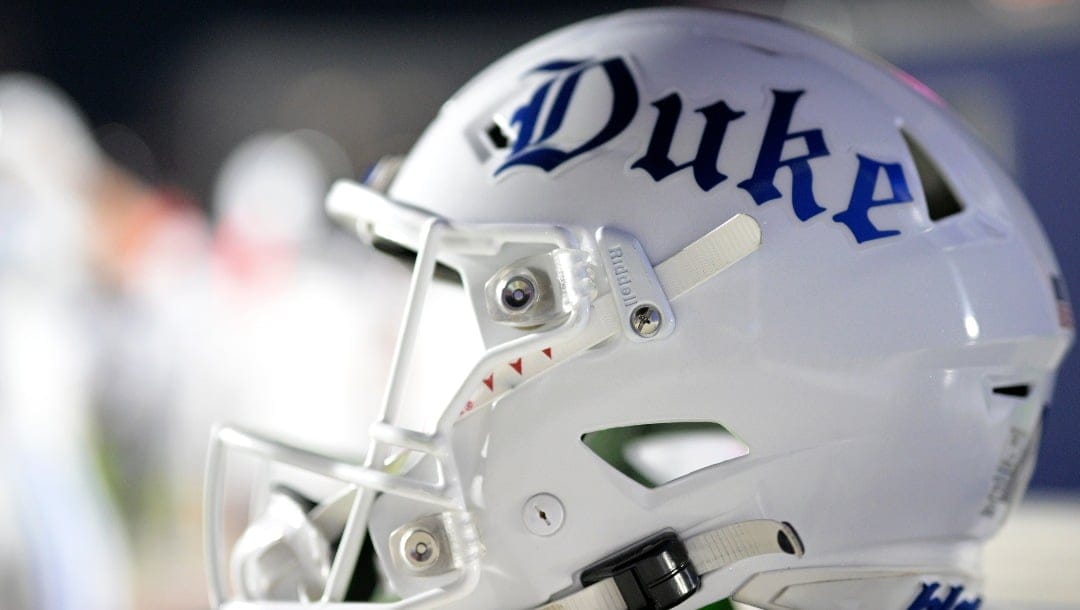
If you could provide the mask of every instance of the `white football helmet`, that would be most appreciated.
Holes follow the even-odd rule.
[[[367,186],[340,182],[328,196],[328,210],[374,244],[390,243],[419,253],[386,398],[362,463],[344,462],[232,428],[219,428],[208,459],[207,535],[212,602],[235,608],[272,608],[345,601],[366,536],[373,546],[385,596],[399,607],[509,608],[694,608],[727,598],[766,608],[886,608],[970,610],[980,606],[980,550],[1024,491],[1034,462],[1042,410],[1051,397],[1055,371],[1073,338],[1071,311],[1051,249],[1022,194],[935,96],[907,74],[798,29],[751,16],[691,10],[654,10],[594,19],[545,36],[492,65],[452,98],[403,162],[376,169]],[[477,329],[485,350],[447,401],[410,400],[412,369],[428,288],[442,266],[457,272],[472,312],[439,323]],[[237,450],[332,477],[347,485],[337,496],[310,499],[277,489],[232,550],[229,585],[223,524],[224,462]],[[466,357],[448,344],[442,360],[450,368]]]

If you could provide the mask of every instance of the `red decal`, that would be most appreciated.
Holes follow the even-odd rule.
[[[474,405],[473,401],[467,401],[467,402],[463,411],[463,412],[467,412],[471,411],[474,407]]]
[[[522,373],[522,358],[519,357],[518,359],[508,364],[520,375]]]
[[[549,346],[548,348],[544,348],[542,351],[545,356],[549,359],[552,359],[552,350]]]
[[[489,390],[493,391],[493,379],[494,375],[492,374],[487,377],[483,379],[483,383],[486,385]]]

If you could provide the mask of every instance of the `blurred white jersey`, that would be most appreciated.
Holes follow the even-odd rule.
[[[13,518],[14,527],[0,529],[0,580],[3,584],[2,607],[50,610],[121,610],[131,606],[130,566],[121,525],[102,487],[91,440],[91,396],[89,347],[81,318],[77,270],[81,269],[79,257],[54,261],[58,253],[70,254],[69,243],[80,236],[65,232],[66,224],[49,222],[55,212],[78,202],[34,201],[34,197],[64,197],[65,193],[35,193],[9,180],[3,184],[0,206],[8,212],[3,230],[12,243],[23,243],[0,262],[0,484],[6,492],[0,496],[0,513]]]

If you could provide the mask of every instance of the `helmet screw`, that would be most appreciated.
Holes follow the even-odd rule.
[[[562,527],[565,517],[564,507],[558,498],[548,493],[539,493],[528,499],[523,507],[523,518],[526,528],[532,533],[539,536],[549,536],[555,534]]]
[[[503,306],[510,311],[518,311],[527,307],[532,303],[536,293],[535,286],[531,279],[522,275],[518,275],[512,277],[505,282],[501,292],[501,298]]]
[[[662,322],[662,318],[659,310],[655,307],[651,305],[642,305],[633,311],[631,315],[631,325],[636,334],[644,338],[648,338],[656,335],[660,328]]]
[[[401,554],[411,568],[418,570],[424,569],[435,563],[439,556],[439,546],[432,534],[422,529],[415,529],[405,536],[401,544]]]

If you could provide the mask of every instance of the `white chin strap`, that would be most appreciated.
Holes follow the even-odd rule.
[[[650,596],[652,585],[662,585],[666,595],[678,595],[682,589],[682,597],[660,607],[672,607],[696,591],[699,577],[745,559],[761,555],[779,553],[802,556],[804,549],[795,531],[786,523],[765,519],[747,521],[725,526],[698,534],[686,540],[684,545],[690,566],[676,566],[656,582],[642,582],[655,570],[640,570],[630,567],[621,574],[605,578],[565,597],[542,606],[536,610],[626,610],[631,607],[626,597],[633,597],[634,607],[638,607],[643,596],[648,604],[662,601]],[[691,579],[681,578],[687,568],[693,573]],[[682,586],[689,580],[693,585]],[[662,563],[670,564],[664,556]]]
[[[760,225],[751,217],[744,214],[737,214],[656,266],[655,273],[668,299],[673,300],[678,298],[759,248],[762,240]]]

